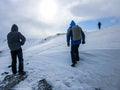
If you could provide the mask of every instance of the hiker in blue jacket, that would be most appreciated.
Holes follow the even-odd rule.
[[[69,48],[70,44],[70,39],[71,41],[71,53],[72,65],[70,66],[75,67],[75,63],[76,65],[78,60],[79,61],[80,57],[79,59],[79,49],[78,51],[79,46],[81,43],[82,41],[82,44],[85,44],[85,35],[80,26],[76,25],[76,23],[72,20],[70,24],[70,26],[67,31],[67,45]]]

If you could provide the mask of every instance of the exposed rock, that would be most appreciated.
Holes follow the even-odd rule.
[[[11,68],[12,66],[13,65],[9,65],[8,68]]]
[[[5,72],[0,75],[5,75],[9,74],[9,72]]]
[[[52,90],[52,86],[51,85],[47,83],[46,79],[43,79],[39,81],[38,84],[33,87],[33,90]]]
[[[99,88],[95,88],[95,90],[102,90]]]
[[[9,90],[19,83],[19,82],[23,81],[26,77],[27,78],[28,75],[27,74],[25,75],[7,75],[4,79],[4,80],[0,82],[0,90]]]

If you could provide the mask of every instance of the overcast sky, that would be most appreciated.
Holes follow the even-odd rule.
[[[20,33],[21,32],[28,37],[32,37],[30,36],[37,37],[39,36],[43,37],[48,35],[49,34],[54,34],[58,32],[66,32],[66,30],[69,26],[70,21],[73,20],[75,20],[77,24],[78,23],[82,21],[87,20],[111,17],[120,17],[120,11],[119,13],[120,4],[120,0],[0,0],[0,32],[3,37],[9,32],[11,27],[14,23],[18,25],[19,29]]]

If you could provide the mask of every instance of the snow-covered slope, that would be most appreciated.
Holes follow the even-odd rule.
[[[15,87],[15,90],[31,90],[34,85],[40,80],[44,78],[53,86],[53,90],[95,90],[95,88],[99,88],[102,90],[120,90],[120,85],[119,87],[120,81],[120,55],[119,57],[120,51],[120,29],[119,25],[118,27],[113,27],[98,31],[90,32],[86,32],[86,43],[85,45],[81,45],[79,49],[80,53],[80,60],[76,66],[75,68],[74,68],[70,66],[71,64],[70,47],[67,47],[66,42],[66,38],[65,34],[59,35],[54,36],[41,41],[42,40],[33,41],[36,43],[32,43],[32,45],[27,46],[28,44],[23,47],[24,58],[25,72],[26,70],[29,74],[28,78],[26,80]],[[6,68],[10,63],[10,55],[7,48],[6,49],[3,53],[0,53],[0,73],[6,71],[10,73],[11,73],[11,69]],[[0,75],[0,79],[1,81],[4,76],[5,75]]]
[[[86,39],[86,44],[84,48],[85,50],[85,48],[88,49],[120,49],[120,28],[119,30],[120,26],[115,26],[113,27],[107,28],[97,31],[87,33],[86,37],[87,41]]]

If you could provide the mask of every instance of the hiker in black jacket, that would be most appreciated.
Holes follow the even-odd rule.
[[[18,70],[20,71],[18,71],[19,73],[20,74],[25,74],[24,70],[23,59],[23,55],[21,46],[24,45],[24,44],[26,40],[26,38],[19,32],[18,31],[18,26],[14,24],[13,23],[11,30],[12,31],[8,33],[7,38],[8,45],[10,49],[11,53],[12,63],[12,73],[15,74],[17,73],[17,56],[19,60],[19,66]]]

